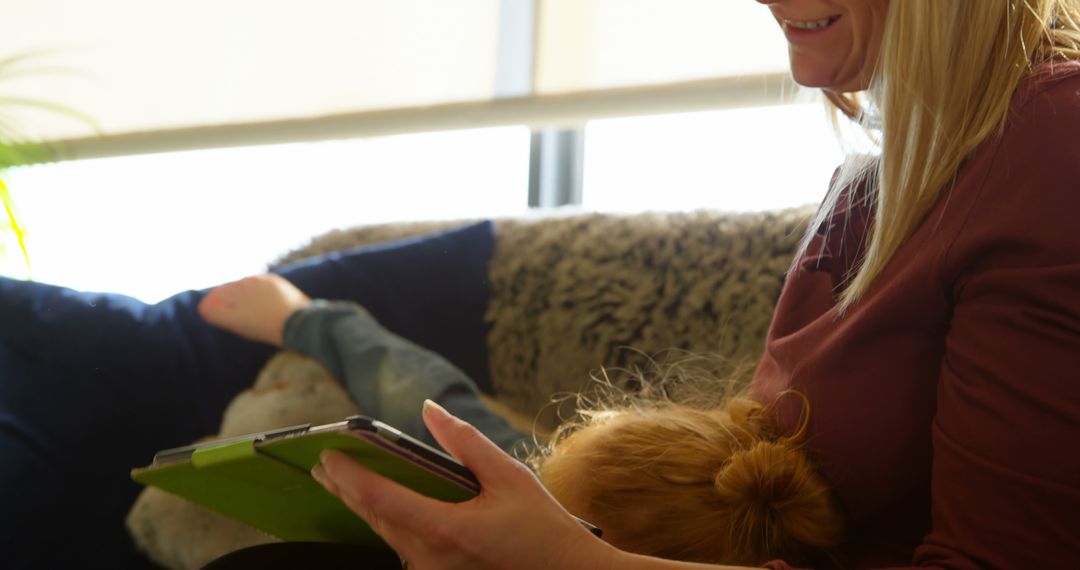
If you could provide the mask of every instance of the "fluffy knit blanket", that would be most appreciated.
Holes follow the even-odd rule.
[[[586,214],[501,220],[496,223],[496,248],[489,268],[491,292],[487,314],[490,368],[498,400],[548,430],[557,423],[560,410],[552,402],[552,395],[585,391],[601,367],[613,371],[651,368],[654,359],[666,360],[681,354],[709,355],[735,368],[758,357],[782,283],[812,210],[800,209],[739,215],[707,211],[624,215]],[[443,229],[455,224],[441,222],[385,225],[330,232],[278,260],[285,263],[336,250]]]
[[[490,366],[497,400],[487,402],[520,428],[545,431],[573,412],[572,405],[553,405],[553,396],[587,391],[601,367],[613,374],[651,367],[666,355],[699,354],[712,356],[734,367],[757,358],[786,272],[811,212],[805,208],[779,212],[739,215],[712,212],[624,215],[583,214],[501,220],[496,224],[496,248],[489,268],[491,293],[488,309]],[[224,437],[301,423],[327,423],[356,412],[356,407],[319,364],[285,351],[270,361],[251,389],[239,395],[227,409],[219,436]],[[234,549],[272,540],[249,528],[154,489],[145,490],[129,514],[128,526],[137,544],[159,563],[169,568],[197,568]],[[330,232],[276,261],[278,265],[337,250],[445,229],[458,224],[449,221],[371,226]]]

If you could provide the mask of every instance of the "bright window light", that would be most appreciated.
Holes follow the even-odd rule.
[[[586,126],[583,206],[588,209],[606,211],[683,210],[705,208],[729,211],[760,211],[821,202],[833,171],[843,158],[822,104],[799,104],[785,106],[749,108],[709,112],[593,121]]]
[[[335,228],[404,220],[463,219],[521,214],[526,210],[530,135],[526,127],[499,128],[396,136],[371,139],[196,151],[64,162],[13,169],[4,175],[27,228],[34,280],[80,289],[124,293],[152,303],[185,289],[202,288],[265,270],[267,263],[319,234]]]

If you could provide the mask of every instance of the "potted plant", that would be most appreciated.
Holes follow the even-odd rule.
[[[18,214],[13,197],[3,181],[4,171],[12,167],[51,160],[55,155],[49,146],[31,140],[23,134],[22,130],[8,112],[13,109],[30,108],[72,117],[93,126],[93,122],[86,116],[65,106],[47,101],[0,94],[0,207],[0,275],[30,278],[30,259],[25,228]],[[55,72],[56,68],[27,66],[47,54],[43,52],[28,52],[0,59],[0,86],[16,77]]]

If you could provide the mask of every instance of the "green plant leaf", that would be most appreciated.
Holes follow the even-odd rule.
[[[25,262],[28,275],[31,267],[29,254],[26,244],[26,232],[19,220],[15,208],[14,202],[9,192],[1,180],[0,183],[0,203],[3,204],[6,221],[5,225],[0,225],[0,230],[13,233],[21,251],[24,262]]]
[[[21,137],[19,128],[12,125],[13,120],[0,117],[0,170],[14,166],[47,161],[52,159],[54,153],[44,144],[25,141]]]
[[[18,106],[38,109],[70,117],[81,121],[89,125],[97,131],[101,131],[95,121],[88,115],[65,105],[47,101],[16,97],[0,97],[0,106]]]
[[[60,50],[53,50],[39,49],[20,53],[0,59],[0,80],[5,81],[15,78],[27,76],[60,75],[71,77],[80,77],[89,79],[91,77],[75,67],[51,63],[28,65],[36,60],[47,60],[64,52]]]
[[[6,57],[0,58],[0,74],[14,67],[17,67],[23,63],[29,61],[39,58],[45,58],[54,56],[60,51],[53,49],[37,49],[35,50],[29,50],[14,54]]]
[[[0,145],[7,145],[12,146],[21,144],[23,142],[22,129],[16,124],[14,119],[0,116]]]
[[[47,145],[35,142],[25,135],[25,131],[12,116],[0,114],[0,169],[18,165],[49,161],[55,157],[55,152]],[[76,73],[61,66],[49,65],[41,65],[41,61],[55,56],[60,51],[43,49],[23,52],[9,56],[0,59],[0,82],[19,76],[59,73],[71,75]],[[93,118],[69,106],[51,101],[24,97],[0,96],[0,109],[18,107],[32,109],[73,119],[87,125],[100,135],[102,130]]]
[[[55,154],[46,145],[38,143],[24,143],[22,144],[9,146],[5,145],[0,145],[0,170],[21,165],[45,162],[52,160]]]

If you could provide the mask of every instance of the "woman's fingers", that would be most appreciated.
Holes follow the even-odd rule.
[[[508,455],[469,423],[459,419],[431,400],[426,400],[423,409],[423,417],[425,424],[438,443],[474,473],[480,481],[482,491],[486,493],[495,493],[507,486],[513,487],[522,481],[522,477],[533,478],[528,468]]]
[[[341,452],[327,450],[321,455],[322,464],[312,470],[312,475],[363,519],[397,552],[417,568],[532,568],[555,567],[572,555],[577,568],[611,567],[612,551],[578,524],[545,490],[525,466],[508,456],[470,425],[454,417],[435,404],[426,401],[424,409],[425,423],[439,442],[477,475],[482,485],[481,495],[464,503],[445,503],[422,495],[366,469]]]
[[[410,567],[425,568],[429,566],[420,562],[432,557],[429,543],[432,542],[430,534],[420,533],[414,530],[398,526],[381,517],[368,511],[370,515],[365,520],[378,535],[389,545],[391,549],[405,560],[409,561]],[[349,509],[357,513],[365,511],[365,507],[359,504],[350,496],[344,496],[341,500]],[[440,554],[435,554],[434,558],[445,558],[450,549],[445,549]]]
[[[338,451],[328,450],[321,454],[321,472],[316,472],[319,466],[311,471],[314,477],[362,518],[381,536],[394,546],[390,536],[384,533],[393,534],[393,529],[403,529],[408,533],[436,533],[439,521],[444,521],[453,516],[448,504],[430,498],[404,487],[361,466],[346,455]]]
[[[330,479],[321,463],[316,465],[312,468],[311,473],[312,477],[319,483],[329,492],[340,499],[340,491],[336,483]]]

